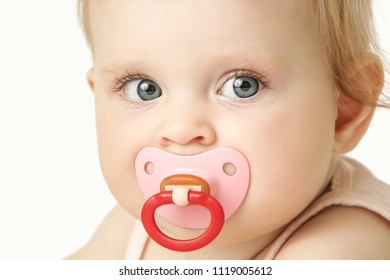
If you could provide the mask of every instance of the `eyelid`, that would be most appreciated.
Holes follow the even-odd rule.
[[[235,70],[231,71],[223,75],[222,85],[218,86],[217,95],[225,101],[234,105],[242,104],[246,104],[254,102],[258,100],[263,97],[262,91],[270,89],[270,80],[260,73],[256,71],[251,70],[244,68]],[[250,97],[246,98],[233,98],[225,96],[221,92],[226,83],[230,80],[238,77],[247,77],[252,78],[257,80],[262,88],[260,88],[256,94]]]
[[[111,78],[111,82],[109,85],[112,95],[118,97],[122,101],[123,101],[131,108],[143,108],[154,103],[152,101],[144,102],[137,102],[133,101],[126,97],[124,90],[127,85],[132,81],[148,79],[154,82],[154,79],[147,75],[143,74],[140,72],[130,72],[129,70],[125,70],[121,72],[117,71],[115,77]]]
[[[139,72],[132,73],[128,71],[126,71],[122,74],[118,75],[119,76],[112,79],[111,88],[114,93],[116,93],[122,91],[123,89],[129,82],[137,80],[148,79],[154,81],[151,78]]]
[[[263,75],[257,72],[243,68],[243,69],[234,70],[224,75],[224,80],[222,85],[226,83],[230,79],[242,76],[254,78],[258,80],[263,87],[268,89],[270,85],[270,81]]]

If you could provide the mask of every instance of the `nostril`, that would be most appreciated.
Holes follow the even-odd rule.
[[[157,134],[157,138],[158,142],[162,147],[166,147],[177,144],[180,145],[188,145],[192,144],[203,145],[211,145],[215,143],[216,139],[216,133],[213,127],[207,122],[203,122],[191,115],[191,118],[187,118],[185,113],[182,118],[175,115],[175,118],[172,117],[172,122],[170,125],[162,126],[159,130]]]
[[[178,136],[174,137],[170,137],[172,138],[166,137],[164,137],[160,138],[160,143],[163,147],[167,147],[175,143],[181,145],[185,145],[196,144],[198,143],[204,145],[208,145],[208,141],[204,136],[188,137],[181,137]]]
[[[228,162],[223,165],[223,170],[226,175],[231,176],[235,175],[237,173],[237,169],[235,165],[232,163]]]
[[[144,167],[145,172],[149,175],[152,175],[154,172],[155,168],[153,163],[151,162],[147,162]]]
[[[197,142],[203,144],[207,141],[204,136],[199,136],[195,137],[192,141]]]

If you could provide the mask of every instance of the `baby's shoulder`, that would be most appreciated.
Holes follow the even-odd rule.
[[[129,238],[135,224],[135,219],[119,205],[117,205],[111,210],[102,222],[88,243],[78,251],[66,258],[67,259],[110,259],[123,259]]]
[[[276,258],[279,259],[390,259],[390,222],[378,215],[366,209],[357,207],[333,206],[321,212],[302,226],[286,243],[282,248]]]

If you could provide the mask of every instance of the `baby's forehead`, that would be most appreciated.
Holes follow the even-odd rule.
[[[251,8],[249,10],[263,12],[259,17],[251,17],[251,24],[261,24],[261,20],[265,20],[264,14],[271,13],[282,20],[286,14],[292,14],[294,19],[299,18],[304,20],[305,24],[312,25],[316,19],[314,11],[315,9],[313,4],[315,1],[266,0],[185,0],[187,1],[177,0],[102,0],[100,1],[86,1],[90,3],[86,7],[89,11],[88,21],[91,21],[92,28],[105,18],[111,18],[119,21],[123,18],[133,18],[138,20],[131,26],[126,26],[131,29],[136,29],[139,23],[143,24],[146,22],[152,25],[153,18],[158,17],[161,23],[166,22],[173,14],[176,20],[170,27],[180,26],[186,19],[200,23],[207,21],[205,16],[211,13],[215,14],[215,20],[224,16],[227,7],[236,7],[236,15],[246,13],[250,16],[248,12],[238,6]],[[230,16],[233,14],[227,14],[224,18],[224,23],[240,18]],[[179,14],[184,15],[180,19],[176,16]],[[98,28],[95,33],[100,31]],[[211,23],[213,18],[208,22]]]
[[[172,0],[167,1],[145,0],[107,0],[92,7],[92,34],[93,44],[96,50],[104,49],[106,57],[111,52],[119,53],[125,49],[129,53],[137,53],[141,55],[147,52],[148,48],[154,47],[155,52],[147,55],[152,57],[172,48],[177,48],[178,52],[189,51],[199,54],[206,49],[217,52],[218,55],[223,52],[235,53],[245,49],[249,52],[254,52],[261,47],[266,52],[268,51],[275,52],[282,47],[287,48],[294,41],[299,40],[315,44],[319,41],[313,38],[319,34],[316,24],[309,23],[312,13],[306,11],[308,1],[291,1],[281,0],[273,1],[257,0],[190,0],[186,1]]]
[[[298,1],[286,0],[184,0],[186,1],[180,0],[102,0],[96,1],[84,0],[83,3],[88,3],[85,7],[89,9],[92,17],[99,15],[95,12],[107,11],[111,8],[116,7],[122,7],[124,8],[130,4],[137,13],[147,16],[149,11],[153,10],[154,13],[159,12],[165,14],[168,9],[174,10],[181,6],[192,6],[191,3],[200,3],[204,7],[203,11],[209,7],[220,6],[222,11],[223,7],[238,1],[242,5],[250,5],[254,8],[262,9],[263,10],[278,9],[282,12],[289,10],[293,11],[296,16],[305,15],[308,11],[312,15],[315,8],[315,1],[302,0]],[[187,10],[188,14],[196,13],[200,16],[199,11],[193,10]],[[142,7],[146,8],[147,7],[151,9],[142,9]],[[116,16],[113,13],[112,16]]]

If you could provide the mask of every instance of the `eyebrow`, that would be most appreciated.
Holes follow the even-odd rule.
[[[118,61],[114,61],[104,64],[100,67],[95,67],[100,70],[97,72],[104,74],[110,74],[118,72],[124,70],[122,69],[134,68],[138,68],[143,65],[147,65],[146,64],[143,60],[133,59],[135,60],[131,60],[125,61],[124,60]]]
[[[214,59],[218,63],[222,63],[227,60],[229,60],[236,64],[249,65],[259,65],[270,70],[279,72],[283,72],[287,70],[289,66],[286,59],[279,55],[274,54],[270,55],[263,55],[256,52],[257,48],[251,47],[253,48],[246,48],[244,52],[243,51],[237,52],[232,51],[224,54],[220,54]]]
[[[251,66],[255,67],[259,65],[263,68],[273,72],[283,72],[287,71],[289,67],[287,61],[280,56],[276,55],[263,55],[256,53],[256,48],[248,48],[243,51],[229,51],[222,53],[216,55],[210,59],[214,65],[219,65],[226,64],[226,61],[230,61],[230,63],[242,67]],[[108,75],[132,69],[136,71],[138,69],[144,69],[151,65],[147,61],[142,59],[134,59],[122,60],[113,60],[106,63],[98,67],[98,72],[104,75]]]

